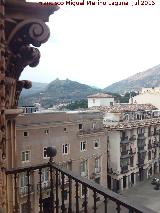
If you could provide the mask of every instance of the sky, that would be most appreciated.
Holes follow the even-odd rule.
[[[121,80],[139,72],[141,72],[160,64],[160,1],[154,0],[155,5],[150,5],[144,6],[140,5],[136,6],[99,6],[101,5],[91,6],[86,5],[80,6],[63,6],[51,16],[48,24],[51,32],[51,35],[47,43],[43,44],[39,49],[41,53],[41,57],[39,65],[35,68],[27,67],[23,72],[20,79],[30,80],[36,82],[44,82],[48,83],[57,78],[63,80],[67,78],[82,83],[101,88],[106,87],[111,84]],[[34,2],[38,2],[35,0],[28,0]],[[149,4],[153,1],[148,0]],[[42,3],[47,1],[41,0]],[[113,0],[105,0],[110,2]]]

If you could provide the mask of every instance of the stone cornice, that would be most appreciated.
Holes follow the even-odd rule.
[[[49,20],[49,16],[59,9],[59,7],[57,6],[46,5],[42,5],[38,3],[24,2],[20,1],[6,0],[5,3],[5,11],[7,18],[14,18],[16,13],[16,18],[21,19],[35,18],[43,20],[44,22],[48,22]]]

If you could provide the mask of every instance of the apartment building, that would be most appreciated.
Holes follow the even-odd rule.
[[[159,159],[160,125],[159,111],[151,104],[121,104],[110,107],[99,107],[98,109],[104,113],[103,121],[108,132],[107,140],[108,146],[108,175],[107,179],[109,188],[116,192],[119,192],[132,186],[136,184],[137,182],[145,180],[153,176],[154,174],[159,173]]]
[[[17,117],[17,123],[16,127],[17,137],[17,150],[16,163],[17,167],[23,167],[36,165],[36,164],[48,162],[49,160],[46,154],[46,148],[50,146],[55,146],[57,150],[57,154],[54,158],[54,161],[60,165],[75,172],[78,176],[82,176],[92,180],[106,187],[107,185],[107,139],[105,131],[103,127],[103,115],[99,112],[88,111],[84,112],[59,112],[41,113],[23,114]],[[28,181],[25,173],[19,177],[19,199],[21,204],[20,211],[24,213],[27,206],[27,185]],[[43,209],[46,206],[49,198],[49,191],[48,191],[50,183],[49,171],[43,168],[41,177],[43,192]],[[31,188],[33,193],[31,195],[33,200],[39,199],[38,193],[39,189],[39,177],[38,173],[33,173],[30,182],[34,182]],[[66,204],[68,200],[67,191],[68,193],[67,186],[68,180],[66,177],[65,184],[65,190]],[[79,193],[83,204],[83,189],[81,189]],[[38,211],[39,206],[32,206],[34,212]]]
[[[158,108],[159,110],[160,108],[160,87],[153,87],[151,88],[142,88],[138,95],[135,96],[130,98],[129,103],[145,104],[151,103],[152,104]]]

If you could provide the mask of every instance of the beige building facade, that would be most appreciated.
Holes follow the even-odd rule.
[[[154,87],[152,88],[142,88],[141,92],[138,95],[131,98],[130,97],[129,103],[140,104],[149,104],[149,103],[154,105],[155,106],[159,109],[160,109],[160,87]]]
[[[55,146],[57,150],[57,154],[54,158],[55,162],[73,171],[79,176],[85,177],[99,183],[105,187],[107,186],[107,139],[103,124],[102,114],[98,112],[92,112],[63,112],[41,113],[24,114],[17,117],[17,123],[16,131],[17,135],[17,154],[16,163],[17,167],[24,167],[39,164],[39,162],[44,163],[50,161],[46,154],[46,147]],[[19,197],[21,205],[19,211],[24,213],[27,197],[27,189],[26,185],[25,174],[19,178]],[[43,181],[42,185],[45,189],[43,195],[44,201],[49,196],[49,192],[47,190],[47,186],[49,186],[49,171],[43,171]],[[34,184],[33,188],[32,200],[39,199],[37,192],[38,188]],[[38,185],[38,174],[34,173],[32,177],[35,181]],[[40,207],[34,206],[34,213]],[[66,204],[68,199],[67,194],[67,186],[66,189]],[[82,196],[82,189],[80,193]],[[67,178],[66,183],[67,185]]]

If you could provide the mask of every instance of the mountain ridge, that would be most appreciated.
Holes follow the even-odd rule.
[[[114,83],[110,85],[103,89],[103,91],[108,92],[125,93],[123,92],[137,91],[141,89],[143,87],[156,87],[160,86],[160,64],[152,68],[148,69],[145,71],[140,72],[133,75],[127,78],[120,81]]]

